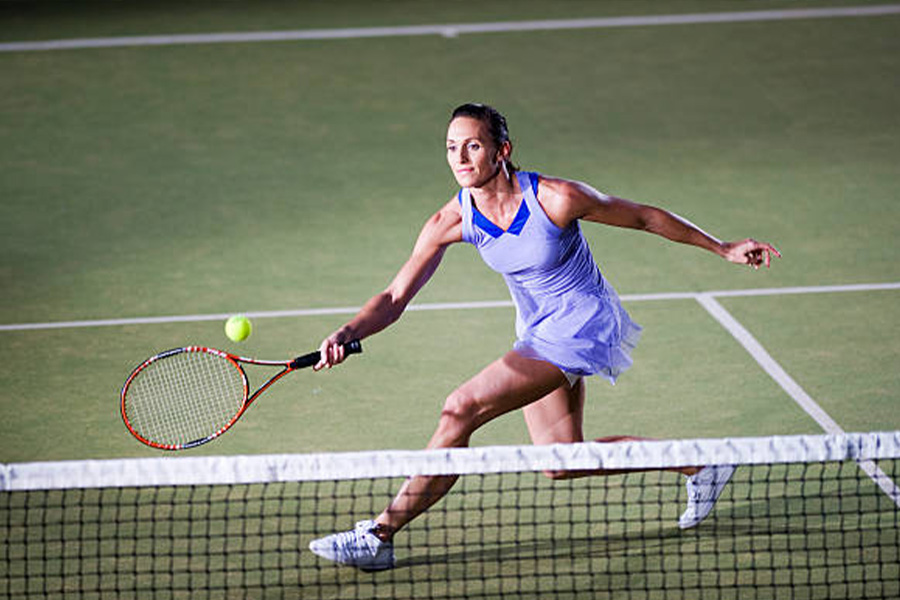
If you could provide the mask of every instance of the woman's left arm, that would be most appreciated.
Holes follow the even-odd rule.
[[[772,245],[749,238],[736,242],[725,242],[711,235],[684,218],[663,209],[604,194],[583,183],[560,180],[548,180],[546,184],[552,212],[551,217],[558,223],[567,224],[576,218],[619,227],[636,229],[655,234],[675,242],[696,246],[714,253],[734,263],[745,264],[758,268],[763,265],[769,268],[772,255],[780,257],[778,250]]]

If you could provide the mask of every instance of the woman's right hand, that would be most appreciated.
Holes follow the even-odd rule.
[[[342,328],[324,339],[320,346],[320,360],[313,368],[314,371],[318,371],[324,368],[330,368],[344,361],[346,357],[344,346],[346,342],[350,341],[350,337],[346,334]]]

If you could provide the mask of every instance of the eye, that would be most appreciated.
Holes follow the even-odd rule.
[[[451,144],[447,146],[447,151],[450,152],[455,152],[456,150],[456,145],[452,144]]]
[[[477,142],[473,142],[468,145],[468,150],[473,151],[477,150],[481,148],[480,144],[476,143]]]

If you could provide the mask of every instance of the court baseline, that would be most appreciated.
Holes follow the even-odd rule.
[[[698,24],[776,21],[806,19],[870,17],[900,14],[900,4],[771,10],[679,14],[501,22],[442,24],[406,26],[321,29],[157,35],[86,38],[10,42],[0,43],[0,52],[23,52],[121,47],[161,46],[230,43],[249,43],[420,36],[436,35],[451,39],[466,34],[473,34],[659,26]]]

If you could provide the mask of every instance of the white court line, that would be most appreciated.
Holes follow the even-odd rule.
[[[762,288],[746,290],[727,290],[707,292],[706,294],[717,297],[756,296],[763,296],[820,293],[851,292],[858,291],[863,292],[885,290],[900,290],[900,281],[891,283],[871,284],[859,284],[824,286],[791,287],[777,288]]]
[[[709,294],[697,294],[697,300],[747,351],[773,380],[796,401],[799,406],[819,424],[826,433],[836,435],[845,433],[842,429],[803,389],[771,356],[745,327],[741,324],[717,301]]]
[[[224,320],[236,313],[241,313],[251,319],[320,316],[355,314],[361,307],[332,307],[270,311],[241,312],[145,317],[8,324],[0,325],[0,332],[114,326],[147,325]],[[900,282],[890,283],[858,284],[845,285],[727,290],[703,292],[682,292],[622,295],[620,300],[627,302],[680,300],[692,300],[701,295],[716,297],[769,296],[791,294],[856,292],[891,290],[900,290]],[[514,304],[509,300],[411,304],[406,311],[464,310],[499,308],[511,308]]]
[[[833,435],[841,435],[846,433],[831,416],[792,378],[743,325],[736,320],[711,294],[700,293],[696,297],[697,301],[735,338],[774,381],[810,416],[819,424],[826,433]],[[857,464],[900,508],[900,487],[871,460],[861,460]]]
[[[14,42],[0,43],[0,52],[18,52],[96,48],[228,43],[248,43],[282,41],[323,40],[437,35],[450,38],[465,34],[634,27],[714,23],[777,21],[802,19],[864,17],[900,14],[900,4],[821,8],[641,16],[481,23],[383,27],[216,33],[68,39],[59,40]]]

